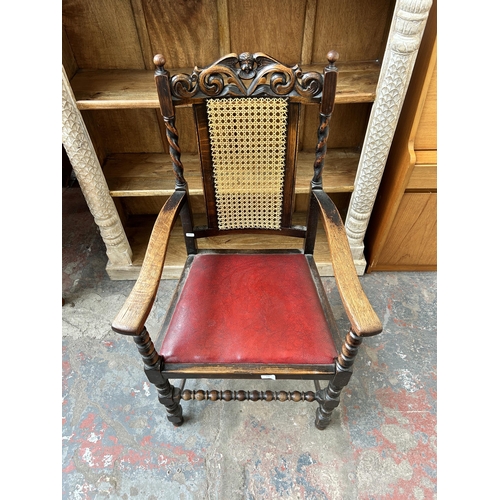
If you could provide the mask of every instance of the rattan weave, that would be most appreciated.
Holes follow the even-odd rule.
[[[207,105],[218,222],[219,229],[243,229],[252,228],[279,229],[281,220],[286,149],[287,109],[287,98],[227,98],[225,99],[207,99]]]

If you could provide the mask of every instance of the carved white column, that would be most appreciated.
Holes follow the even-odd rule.
[[[394,14],[383,61],[376,93],[361,154],[353,191],[345,223],[348,238],[358,274],[363,274],[366,267],[363,242],[384,169],[412,72],[431,5],[433,0],[398,0],[395,7]]]
[[[84,197],[99,229],[106,248],[110,264],[121,265],[130,265],[132,261],[132,252],[123,227],[115,206],[109,194],[109,190],[98,159],[81,114],[77,107],[75,98],[63,66],[62,73],[62,141],[77,178]]]

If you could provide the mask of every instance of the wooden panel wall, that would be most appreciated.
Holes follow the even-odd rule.
[[[63,0],[63,33],[64,63],[71,76],[76,69],[153,69],[152,56],[160,51],[167,58],[167,67],[184,68],[206,65],[228,52],[261,51],[268,53],[288,64],[326,63],[326,53],[333,47],[340,53],[340,62],[381,60],[391,17],[390,13],[395,0],[361,0],[354,2],[346,0],[131,0]],[[106,154],[120,152],[155,152],[162,145],[157,133],[164,134],[154,110],[117,110],[112,113],[93,112],[85,116],[89,128],[97,129],[103,137],[111,138],[102,147]],[[361,147],[371,104],[346,104],[336,106],[328,147]],[[193,123],[190,111],[181,109],[177,121],[183,152],[196,153],[196,141],[192,133]],[[304,111],[301,147],[311,151],[316,145],[317,110],[311,108]],[[134,124],[137,133],[129,133],[122,124]],[[151,131],[152,126],[158,127],[159,132]],[[363,29],[353,29],[359,25]]]
[[[169,0],[153,1],[142,1],[146,24],[148,31],[153,55],[159,53],[164,54],[166,59],[166,67],[181,68],[207,65],[219,57],[219,43],[217,2],[210,0]]]
[[[326,53],[333,48],[340,53],[339,64],[382,60],[396,0],[86,0],[62,0],[63,38],[63,63],[70,79],[77,71],[115,69],[153,70],[152,58],[157,53],[163,53],[167,61],[166,67],[190,71],[195,65],[203,66],[230,52],[265,52],[287,64],[327,64]],[[156,109],[86,110],[83,115],[102,164],[107,155],[117,153],[155,153],[165,151],[164,124]],[[372,103],[337,104],[332,120],[328,148],[361,148]],[[177,111],[177,125],[182,153],[197,153],[192,110],[185,108]],[[300,149],[313,151],[317,141],[318,109],[312,106],[304,109],[301,124]]]
[[[132,6],[130,2],[121,0],[63,0],[63,25],[77,64],[80,69],[145,69],[144,63]]]
[[[228,52],[259,51],[267,52],[288,64],[326,63],[325,54],[333,48],[340,53],[340,62],[382,60],[395,0],[268,0],[62,0],[63,26],[78,69],[143,69],[152,68],[152,56],[161,51],[166,57],[168,67],[190,67],[207,64]]]
[[[385,49],[387,35],[390,27],[391,13],[394,8],[395,0],[356,0],[318,0],[317,7],[316,21],[314,31],[314,44],[312,58],[314,62],[322,62],[326,53],[333,47],[340,55],[339,61],[356,61],[381,60]]]
[[[283,0],[279,2],[264,0],[229,0],[228,5],[231,51],[240,52],[245,51],[254,52],[258,51],[267,53],[288,64],[292,64],[301,61],[304,22],[308,2],[297,0]]]

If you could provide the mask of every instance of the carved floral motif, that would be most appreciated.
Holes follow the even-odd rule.
[[[274,96],[295,95],[307,97],[321,97],[322,87],[322,75],[317,72],[311,72],[303,73],[298,65],[291,67],[283,64],[261,52],[253,54],[245,52],[239,55],[232,53],[220,59],[210,66],[203,68],[195,67],[191,75],[185,73],[174,75],[171,79],[171,90],[173,99],[185,99],[194,97],[198,95],[206,97],[239,96],[247,96],[263,94]]]

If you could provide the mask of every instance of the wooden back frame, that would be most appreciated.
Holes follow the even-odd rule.
[[[195,67],[191,75],[183,73],[171,76],[164,67],[165,59],[161,54],[155,56],[154,63],[156,67],[155,78],[161,111],[166,127],[166,133],[176,181],[176,190],[188,192],[175,123],[175,109],[177,105],[192,106],[196,125],[208,225],[194,228],[188,201],[181,210],[180,215],[183,226],[188,255],[197,253],[196,238],[232,233],[254,233],[275,234],[305,238],[304,252],[313,254],[318,215],[315,198],[311,197],[306,227],[292,225],[292,218],[298,142],[298,130],[301,104],[320,103],[318,140],[311,184],[311,189],[322,189],[321,179],[329,130],[329,125],[334,105],[338,70],[335,65],[338,55],[334,50],[326,55],[329,62],[322,74],[315,72],[303,73],[299,66],[287,66],[263,53],[228,54],[205,68]],[[215,189],[213,179],[213,168],[206,103],[207,99],[228,97],[286,97],[288,101],[287,131],[282,209],[280,229],[236,229],[222,230],[218,229]]]

